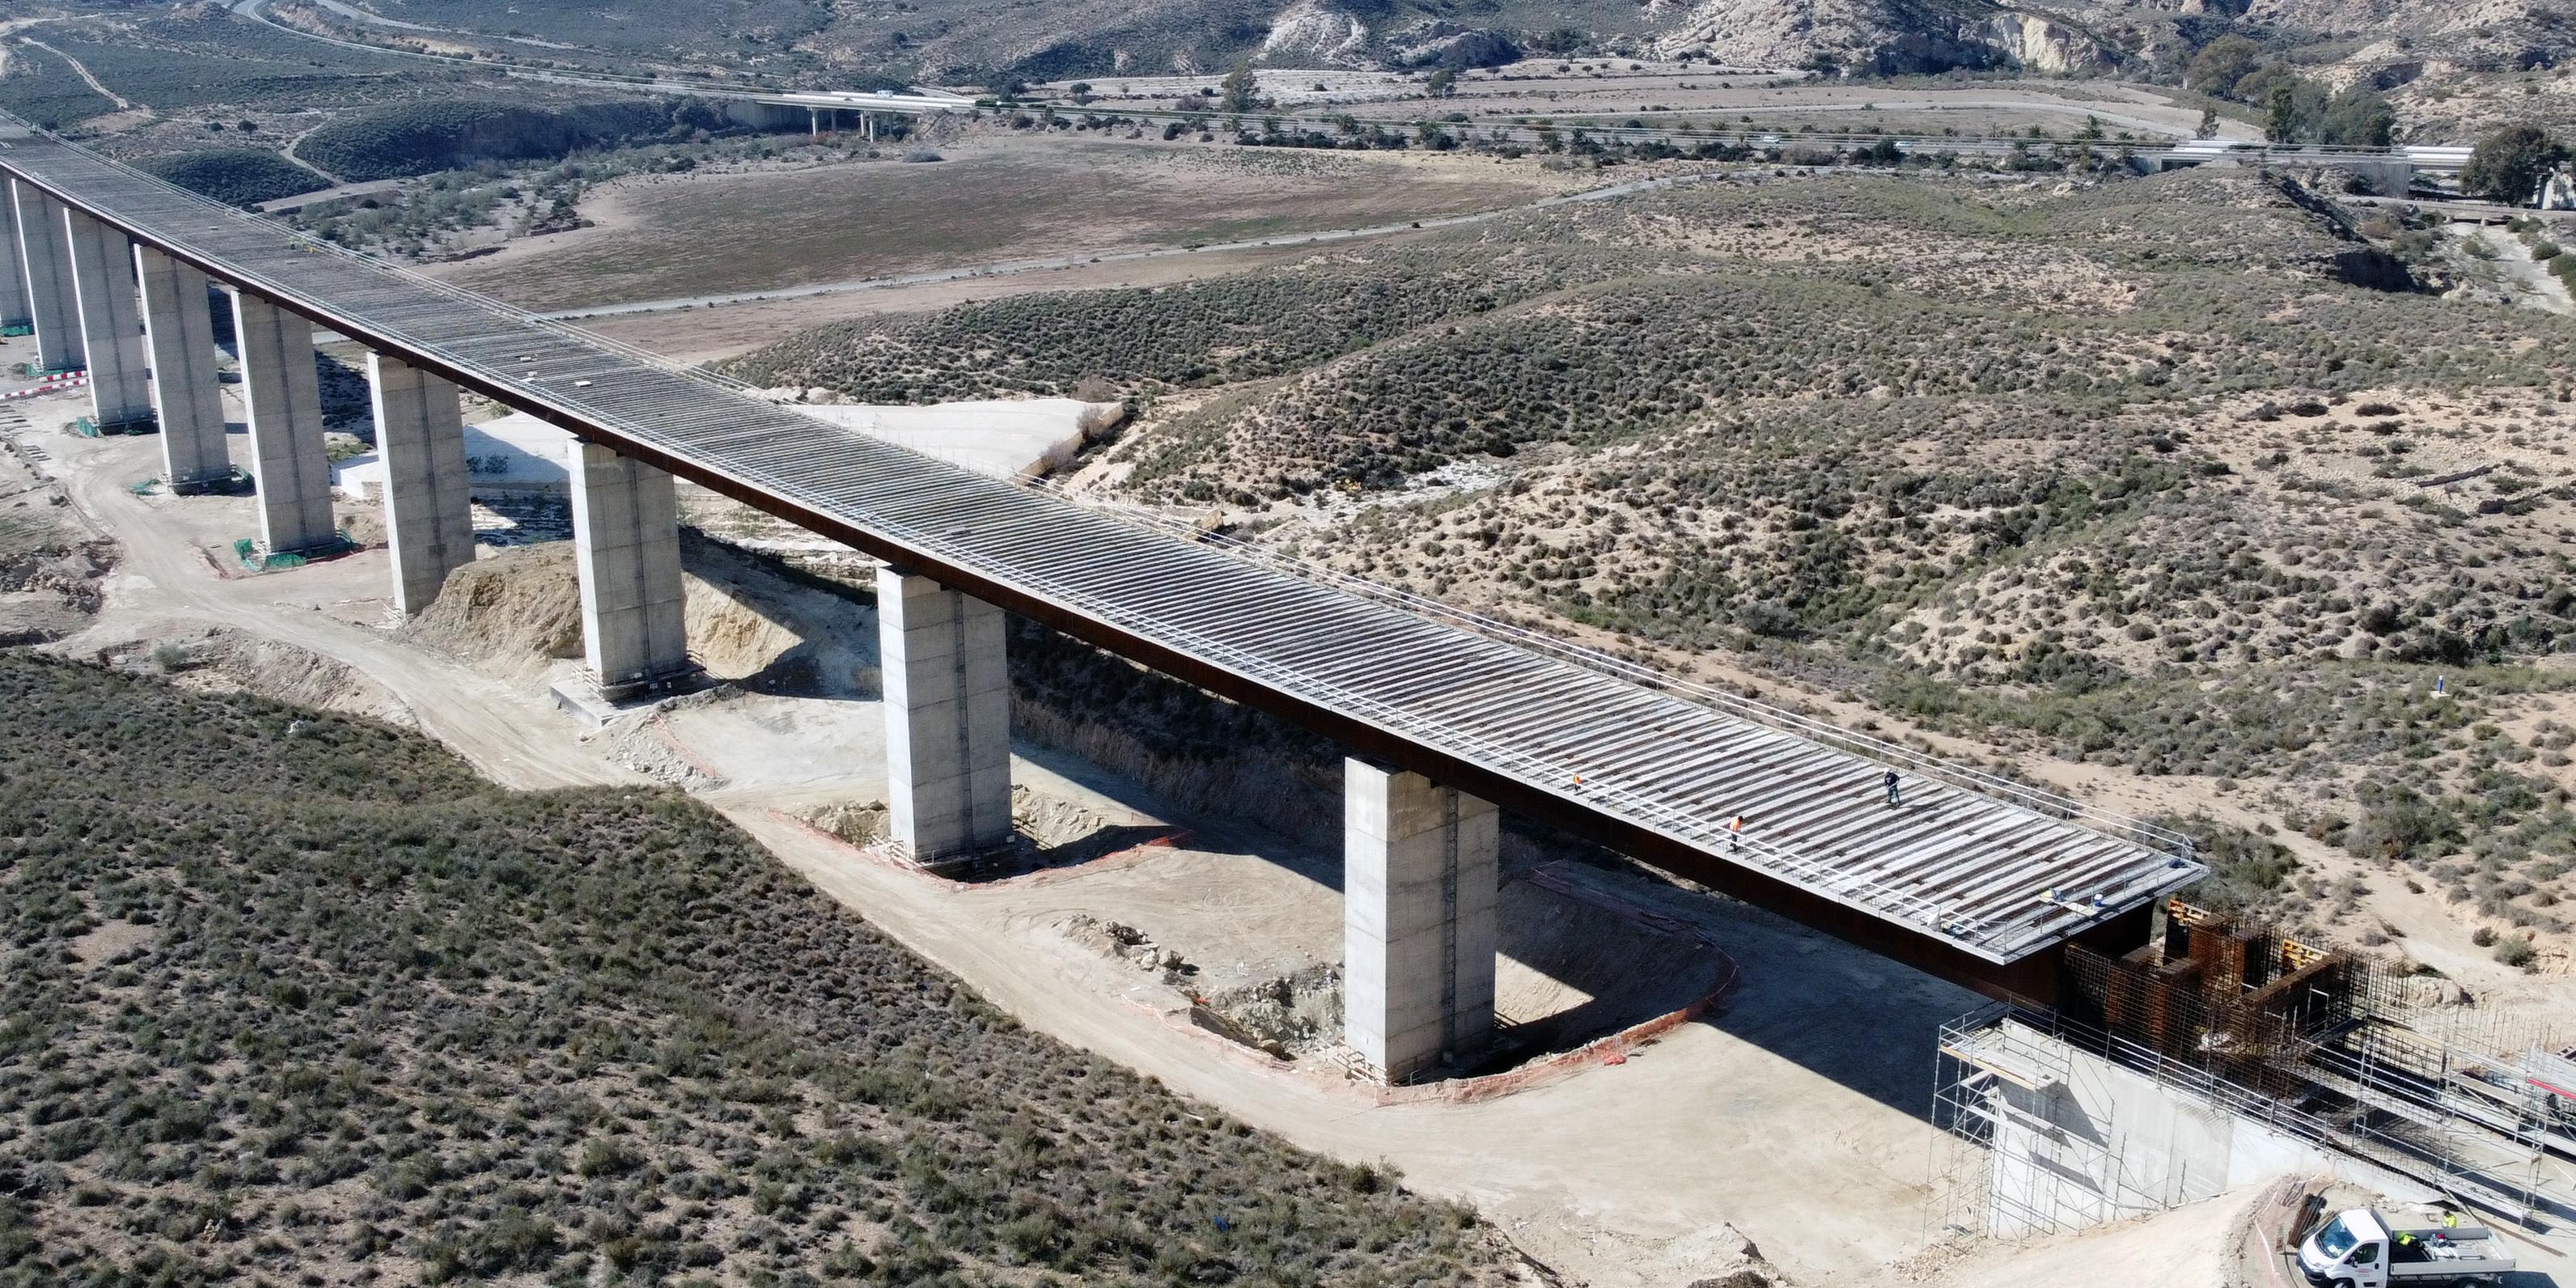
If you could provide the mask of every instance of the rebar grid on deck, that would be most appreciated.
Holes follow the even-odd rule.
[[[407,353],[483,379],[507,402],[609,444],[648,447],[693,473],[826,514],[899,549],[948,565],[1399,738],[2001,963],[2013,961],[2202,875],[2173,834],[2109,816],[2089,816],[2124,833],[2111,837],[2067,821],[2081,806],[1783,712],[1706,706],[1659,690],[1714,694],[1619,662],[1559,645],[1543,657],[1492,624],[1375,588],[1369,595],[1124,521],[762,402],[711,376],[339,248],[184,191],[49,136],[0,134],[0,165],[109,223],[197,260],[218,278]],[[1910,771],[1903,809],[1885,806],[1880,777],[1892,760]],[[1739,841],[1727,826],[1738,814],[1750,820]]]

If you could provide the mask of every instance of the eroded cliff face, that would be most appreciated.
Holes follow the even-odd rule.
[[[1263,58],[1317,66],[1362,66],[1369,61],[1371,31],[1358,17],[1312,0],[1300,0],[1275,16],[1261,49]]]
[[[1728,64],[1787,68],[1823,65],[1893,74],[1941,71],[1956,67],[2017,67],[2048,74],[2091,74],[2116,66],[2118,53],[2077,22],[2056,14],[2024,9],[1996,0],[1705,0],[1677,18],[1656,43],[1659,52],[1670,54],[1702,49]]]
[[[2086,30],[2060,18],[2027,12],[2007,11],[1987,20],[1978,35],[2011,62],[2029,71],[2052,75],[2089,75],[2111,70],[2118,62],[2117,54]]]

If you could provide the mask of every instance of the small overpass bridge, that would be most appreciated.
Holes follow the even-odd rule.
[[[311,343],[317,325],[368,347],[398,605],[417,612],[473,553],[457,391],[463,387],[566,428],[581,438],[570,463],[587,664],[606,695],[649,691],[688,671],[673,479],[682,477],[877,557],[893,839],[930,862],[1002,844],[1011,831],[1004,609],[1333,737],[1353,752],[1346,768],[1346,1038],[1378,1073],[1400,1079],[1475,1058],[1491,1034],[1498,807],[1541,820],[1910,964],[1997,995],[2052,1001],[2065,944],[2139,945],[2152,901],[2205,875],[2181,836],[2015,783],[1355,583],[1335,584],[938,462],[763,402],[709,376],[307,238],[0,117],[0,177],[6,180],[0,322],[31,320],[45,367],[85,367],[101,424],[156,421],[175,490],[228,473],[207,292],[210,279],[232,296],[264,546],[285,553],[335,538]]]

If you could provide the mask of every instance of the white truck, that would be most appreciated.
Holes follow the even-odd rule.
[[[2465,1225],[2397,1229],[2375,1208],[2349,1209],[2322,1225],[2301,1244],[2296,1258],[2307,1281],[2322,1288],[2388,1288],[2392,1285],[2494,1283],[2516,1267],[2511,1251],[2485,1227]]]

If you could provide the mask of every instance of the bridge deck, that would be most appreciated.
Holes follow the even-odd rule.
[[[1561,818],[1590,812],[1623,833],[1661,838],[1989,962],[2011,963],[2201,875],[2171,834],[2098,814],[2082,827],[2075,803],[1941,769],[1898,749],[1818,727],[1803,736],[1107,515],[1034,489],[979,476],[741,394],[711,377],[335,249],[22,128],[0,128],[0,166],[132,235],[361,341],[699,482],[1086,636],[1235,693],[1267,696],[1412,768],[1449,770],[1458,785],[1545,804]],[[1885,806],[1880,777],[1889,762],[1906,765],[1904,808]],[[1749,816],[1739,844],[1726,837],[1728,819]]]

